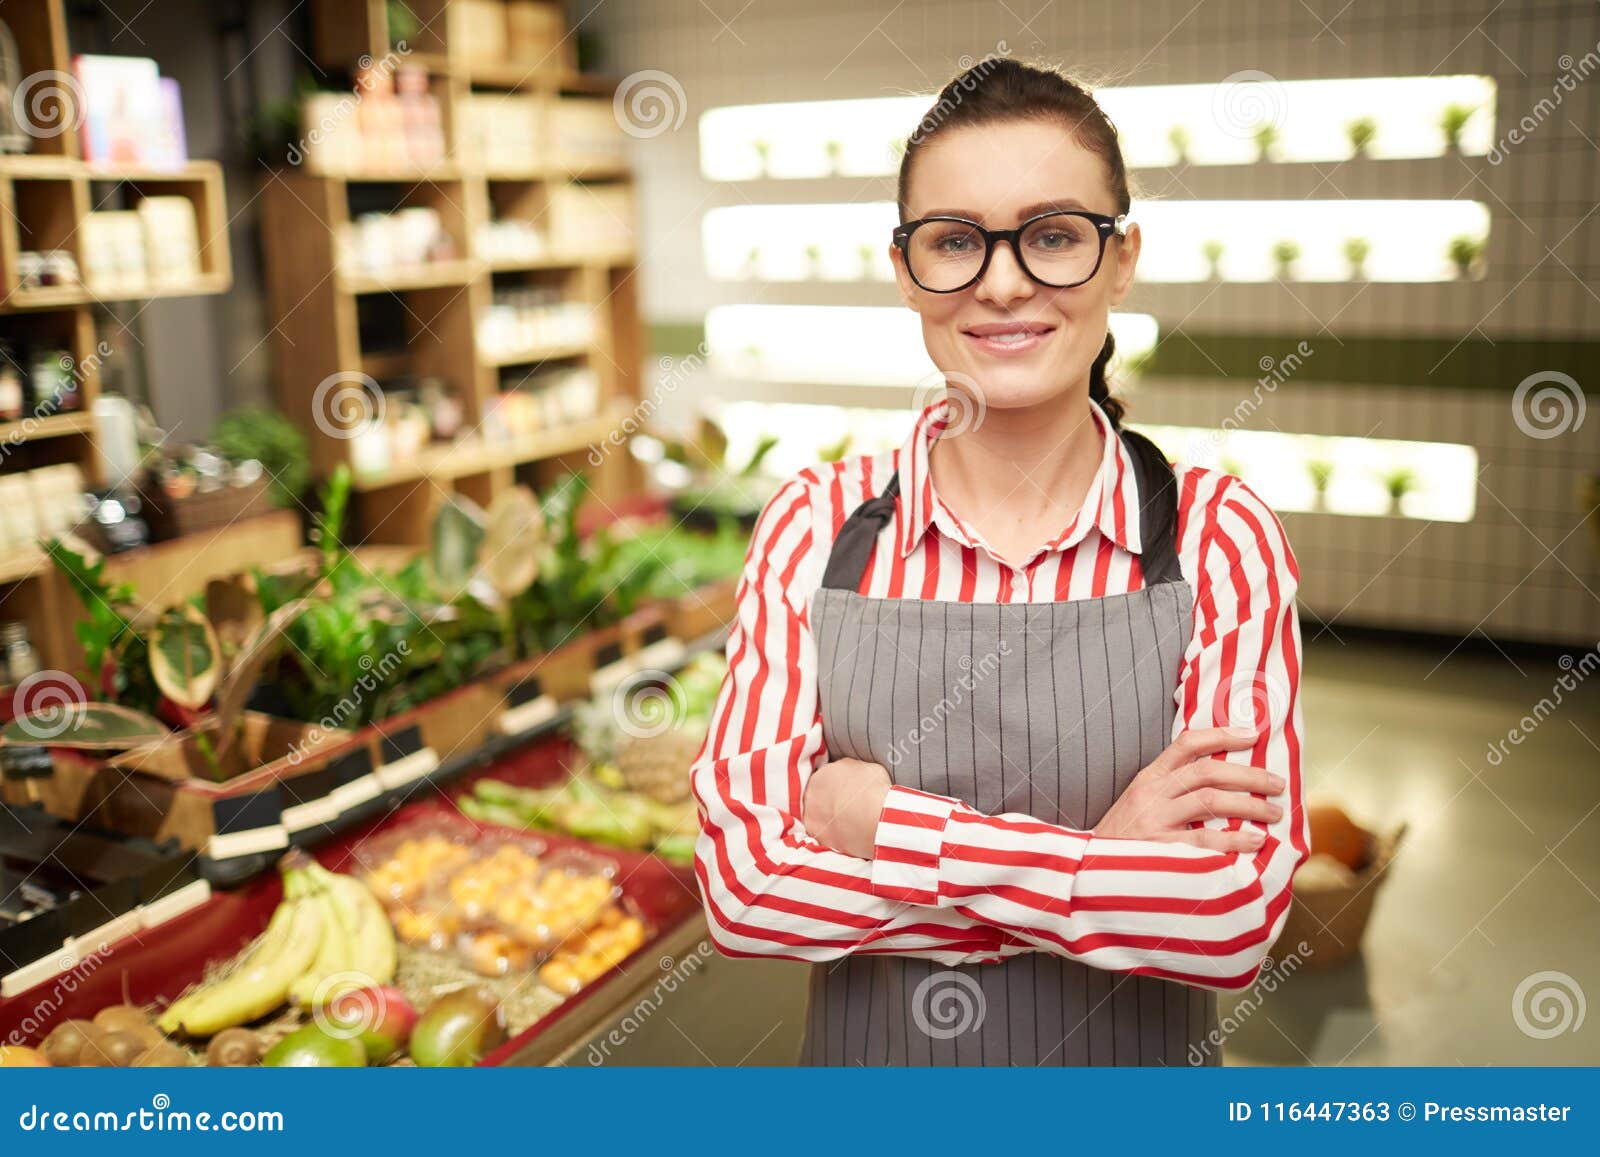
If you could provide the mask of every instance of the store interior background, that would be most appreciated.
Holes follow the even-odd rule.
[[[1350,200],[1449,201],[1455,208],[1411,206],[1417,277],[1357,282],[1329,271],[1304,237],[1298,276],[1248,265],[1270,216],[1242,203],[1226,213],[1228,256],[1244,280],[1214,280],[1174,256],[1169,280],[1142,283],[1125,306],[1149,350],[1118,379],[1136,422],[1167,431],[1166,449],[1224,456],[1277,503],[1299,562],[1305,640],[1306,787],[1378,831],[1406,830],[1356,961],[1297,973],[1239,1012],[1225,1055],[1234,1064],[1568,1064],[1600,1061],[1595,1022],[1546,1039],[1516,1013],[1528,977],[1560,972],[1578,993],[1600,998],[1600,679],[1547,706],[1563,673],[1592,671],[1600,633],[1600,417],[1581,418],[1600,363],[1600,76],[1600,11],[1587,2],[1136,0],[1112,6],[1048,2],[609,0],[565,5],[599,71],[623,78],[655,69],[671,127],[636,133],[628,145],[637,207],[639,307],[647,328],[640,387],[664,427],[722,405],[737,446],[782,429],[773,473],[801,467],[851,426],[857,451],[898,442],[925,373],[890,281],[815,277],[769,253],[765,276],[744,277],[707,220],[733,231],[764,206],[863,206],[893,200],[893,176],[712,177],[717,109],[932,95],[961,65],[993,51],[1052,61],[1116,88],[1219,84],[1249,72],[1283,86],[1292,127],[1298,81],[1349,81],[1328,100],[1364,102],[1361,78],[1481,78],[1492,88],[1492,121],[1471,128],[1487,145],[1527,116],[1538,122],[1496,162],[1483,147],[1442,154],[1218,163],[1158,158],[1172,120],[1138,127],[1155,160],[1134,171],[1152,209],[1168,213],[1189,201],[1278,202],[1309,238],[1351,229],[1339,206]],[[200,438],[229,406],[274,403],[272,320],[264,279],[261,169],[239,129],[310,71],[308,6],[289,0],[105,0],[68,5],[73,51],[152,56],[181,85],[189,155],[223,162],[234,281],[230,293],[115,307],[130,330],[103,386],[145,400],[175,439]],[[715,961],[706,970],[739,988],[700,984],[631,1037],[614,1063],[787,1063],[799,1036],[800,969],[792,965]],[[1350,454],[1349,510],[1322,510],[1298,473],[1308,456]],[[1438,120],[1424,89],[1407,91],[1377,117],[1380,140],[1402,141]],[[701,1036],[693,1002],[724,1006],[736,990],[763,1000],[759,1025],[719,1017],[716,1039]],[[1566,398],[1562,432],[1541,428],[1516,388],[1536,374]],[[1401,460],[1415,468],[1417,488],[1392,513],[1371,479]],[[1442,256],[1458,219],[1485,242],[1462,276]],[[1211,92],[1180,103],[1198,141],[1214,118]],[[1172,118],[1178,107],[1156,95],[1140,115]],[[1559,106],[1535,112],[1566,78],[1578,78]],[[1310,447],[1284,435],[1352,440]],[[1488,756],[1516,728],[1525,738]],[[814,366],[784,360],[821,351]]]

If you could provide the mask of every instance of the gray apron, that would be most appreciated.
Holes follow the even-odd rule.
[[[827,757],[851,757],[884,765],[898,784],[962,800],[984,813],[1016,812],[1083,831],[1093,827],[1137,774],[1170,743],[1179,668],[1191,633],[1192,593],[1178,566],[1175,544],[1176,483],[1163,455],[1138,434],[1123,431],[1141,498],[1142,590],[1105,598],[1029,604],[984,604],[862,597],[858,585],[879,533],[894,515],[898,478],[850,515],[837,536],[809,618],[819,651],[819,695]],[[1030,950],[995,963],[952,966],[907,956],[855,955],[813,966],[802,1063],[810,1065],[1178,1065],[1220,1062],[1212,1048],[1195,1049],[1217,1025],[1216,993],[1170,981],[1102,970],[1049,953]]]

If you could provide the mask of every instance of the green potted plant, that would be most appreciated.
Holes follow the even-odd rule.
[[[1410,466],[1397,465],[1380,473],[1379,477],[1389,497],[1389,515],[1400,516],[1403,512],[1403,505],[1406,495],[1415,492],[1419,486],[1419,479],[1415,470]]]
[[[1354,236],[1346,239],[1343,244],[1343,253],[1349,268],[1349,276],[1351,281],[1362,281],[1366,279],[1365,262],[1370,252],[1370,242],[1364,237]]]
[[[836,139],[829,139],[824,144],[825,154],[828,160],[830,174],[839,175],[841,161],[843,154],[843,143]]]
[[[1300,255],[1301,251],[1299,244],[1291,239],[1284,239],[1275,243],[1272,248],[1272,254],[1279,280],[1286,281],[1294,279],[1294,266]]]
[[[1346,126],[1346,135],[1352,149],[1352,157],[1367,157],[1370,146],[1377,136],[1378,128],[1376,120],[1371,117],[1360,117],[1349,122]]]
[[[1439,125],[1442,133],[1447,154],[1460,154],[1460,138],[1464,128],[1476,111],[1476,106],[1457,103],[1446,105],[1440,115]]]
[[[1484,247],[1483,240],[1467,235],[1461,235],[1451,239],[1447,247],[1448,256],[1455,268],[1459,278],[1468,279],[1472,277],[1480,261]]]
[[[1329,458],[1317,457],[1308,460],[1305,466],[1314,491],[1313,510],[1317,512],[1327,511],[1326,495],[1334,473],[1334,464]]]
[[[759,246],[751,246],[746,253],[742,269],[742,275],[747,279],[759,279],[762,251]]]
[[[1187,126],[1180,124],[1174,124],[1168,131],[1167,140],[1172,149],[1175,159],[1175,163],[1181,165],[1189,163],[1189,148],[1191,141],[1191,133]]]
[[[1264,162],[1275,159],[1280,135],[1276,127],[1268,122],[1256,127],[1253,137],[1257,150],[1258,160]]]
[[[1203,242],[1201,248],[1202,254],[1207,263],[1209,276],[1211,281],[1223,281],[1223,276],[1221,265],[1221,261],[1225,251],[1225,245],[1221,240],[1213,238]]]
[[[808,264],[809,276],[813,278],[821,278],[823,271],[823,251],[821,246],[813,243],[805,246],[805,252]]]
[[[421,30],[421,21],[404,0],[387,0],[386,9],[389,42],[391,47],[414,42]]]
[[[212,446],[228,460],[238,462],[253,459],[260,462],[268,478],[273,501],[278,507],[292,508],[300,502],[310,481],[310,462],[306,439],[298,427],[280,412],[254,407],[245,407],[229,411],[220,418],[209,439]]]
[[[870,243],[862,243],[857,246],[857,255],[860,266],[860,280],[873,280],[876,270],[876,256],[878,251],[876,246]]]
[[[768,169],[771,152],[771,143],[764,139],[756,139],[751,142],[751,146],[756,154],[758,163],[758,175],[763,177],[770,176]]]

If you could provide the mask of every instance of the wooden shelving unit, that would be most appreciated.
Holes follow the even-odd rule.
[[[586,470],[602,496],[621,496],[637,480],[626,454],[607,454],[598,469],[586,462],[588,448],[604,440],[638,396],[637,372],[643,341],[636,296],[631,176],[626,165],[563,153],[554,122],[570,101],[604,102],[607,115],[616,81],[576,73],[568,36],[558,37],[559,51],[536,60],[485,60],[467,22],[486,13],[481,2],[471,14],[445,0],[410,0],[422,27],[402,51],[391,45],[385,0],[314,0],[312,55],[330,71],[393,58],[425,69],[442,114],[445,156],[427,166],[319,172],[315,159],[270,173],[263,186],[263,231],[280,406],[307,432],[316,476],[325,477],[342,463],[359,466],[349,429],[329,420],[329,379],[360,373],[376,381],[407,375],[443,379],[455,387],[464,411],[463,436],[377,470],[356,470],[355,533],[369,543],[424,544],[433,512],[453,492],[484,502],[521,480],[541,484],[562,466]],[[352,199],[367,204],[384,195],[395,208],[426,206],[436,210],[458,256],[451,260],[369,275],[340,268],[337,238],[353,221]],[[478,433],[509,366],[519,375],[561,366],[588,367],[600,382],[597,416],[510,441],[489,441]],[[556,288],[561,301],[586,306],[594,323],[589,340],[553,341],[518,350],[487,349],[479,340],[478,323],[493,302],[497,286]],[[515,97],[537,106],[545,155],[489,159],[463,144],[470,132],[468,105],[479,96]],[[504,219],[535,223],[545,234],[548,252],[532,258],[508,258],[475,250],[483,225]],[[403,348],[370,342],[363,321],[386,298],[398,298],[405,331]],[[600,209],[618,222],[618,236],[598,237],[577,225],[585,208]],[[517,5],[551,10],[541,18],[560,21],[560,4]]]
[[[192,161],[176,169],[89,164],[82,160],[75,87],[62,82],[34,90],[43,104],[33,111],[52,132],[30,138],[31,154],[0,156],[0,340],[46,343],[70,355],[81,404],[79,412],[25,415],[19,420],[0,423],[0,475],[63,463],[77,464],[89,486],[102,484],[91,409],[100,391],[101,356],[95,324],[95,309],[111,302],[225,292],[233,282],[221,166],[211,161]],[[144,197],[182,196],[194,204],[201,253],[200,276],[192,282],[113,293],[97,292],[82,284],[22,289],[19,258],[24,251],[66,250],[85,269],[85,217],[93,211],[135,207]],[[43,666],[69,668],[81,654],[70,629],[77,607],[41,550],[31,546],[0,550],[0,619],[25,621]],[[4,0],[0,13],[17,40],[18,62],[23,77],[49,72],[73,76],[63,0]]]

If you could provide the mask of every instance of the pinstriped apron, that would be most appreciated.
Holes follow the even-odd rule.
[[[842,525],[810,613],[819,652],[819,696],[828,758],[852,757],[884,765],[896,784],[963,800],[983,813],[1017,812],[1080,830],[1093,828],[1132,779],[1170,743],[1179,668],[1191,631],[1192,593],[1177,564],[1170,465],[1137,434],[1125,433],[1141,500],[1142,590],[1105,598],[1028,604],[984,604],[864,597],[857,590],[875,539],[894,514],[898,477]],[[1191,1051],[1217,1026],[1216,994],[1180,983],[1101,970],[1046,952],[1025,952],[994,963],[950,966],[912,957],[859,955],[813,966],[802,1064],[815,1065],[1172,1065],[1220,1062],[1213,1048]]]

